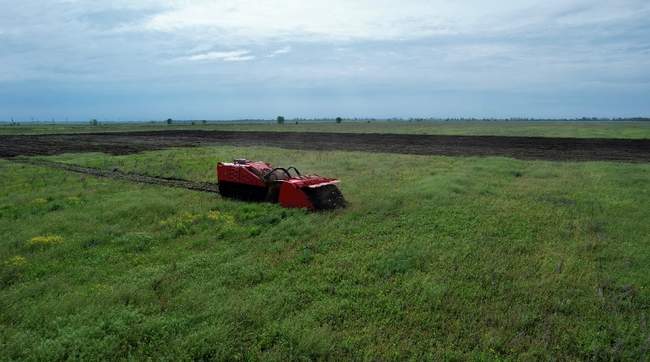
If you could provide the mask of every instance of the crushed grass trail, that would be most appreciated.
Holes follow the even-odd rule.
[[[109,170],[51,161],[35,159],[20,158],[18,159],[11,159],[15,162],[23,163],[85,174],[94,176],[145,184],[150,184],[171,187],[182,188],[190,190],[213,193],[219,193],[218,184],[206,182],[199,182],[176,178],[146,175],[132,172],[125,172],[118,169]]]

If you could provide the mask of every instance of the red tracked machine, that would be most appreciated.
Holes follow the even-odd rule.
[[[288,208],[304,208],[312,210],[324,210],[345,207],[345,199],[336,185],[340,180],[314,175],[301,175],[296,167],[280,168],[273,168],[269,163],[258,161],[251,161],[243,159],[238,159],[230,163],[218,162],[217,171],[219,189],[222,196],[250,201],[264,201],[276,203]]]

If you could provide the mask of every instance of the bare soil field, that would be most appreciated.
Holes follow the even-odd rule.
[[[85,134],[7,135],[0,135],[0,157],[52,155],[67,153],[100,152],[112,154],[127,154],[173,147],[187,147],[213,145],[262,146],[271,146],[292,149],[317,150],[338,150],[430,155],[461,156],[500,156],[527,159],[566,161],[597,161],[650,162],[650,139],[600,139],[490,136],[452,136],[430,135],[338,133],[298,132],[283,133],[275,132],[209,131],[175,131],[93,133]]]

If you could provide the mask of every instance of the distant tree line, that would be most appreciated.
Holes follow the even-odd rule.
[[[289,119],[284,116],[277,116],[274,120],[266,119],[242,119],[220,120],[178,120],[170,118],[163,120],[136,121],[132,122],[124,121],[100,121],[94,118],[85,123],[94,126],[107,123],[114,124],[145,123],[153,124],[160,123],[171,125],[190,125],[220,123],[218,124],[231,123],[265,123],[274,122],[278,124],[283,124],[290,122],[298,124],[302,122],[309,123],[324,123],[363,122],[462,122],[466,121],[469,122],[650,122],[650,117],[621,117],[617,118],[595,117],[569,118],[530,118],[522,117],[500,118],[474,118],[460,117],[438,118],[433,117],[407,118],[392,117],[388,118],[359,117],[347,118],[340,117],[330,118],[293,118]],[[55,118],[48,121],[36,120],[32,117],[31,119],[18,121],[12,118],[8,121],[0,121],[0,125],[7,126],[18,126],[22,124],[57,124]],[[67,121],[67,119],[59,123],[70,124],[83,124],[83,122]]]

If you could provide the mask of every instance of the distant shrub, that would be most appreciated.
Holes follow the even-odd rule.
[[[338,124],[342,123],[342,119],[341,117],[337,117],[336,119],[336,123]]]
[[[278,116],[277,119],[277,123],[280,124],[284,124],[285,121],[285,117],[281,116]]]
[[[171,118],[168,118],[166,121],[167,124],[170,125],[174,122],[173,121]]]
[[[90,123],[91,126],[97,126],[98,124],[98,123],[97,119],[91,119],[89,123]]]
[[[27,265],[27,261],[25,257],[19,256],[14,256],[1,263],[0,264],[0,288],[14,284],[22,275]]]

